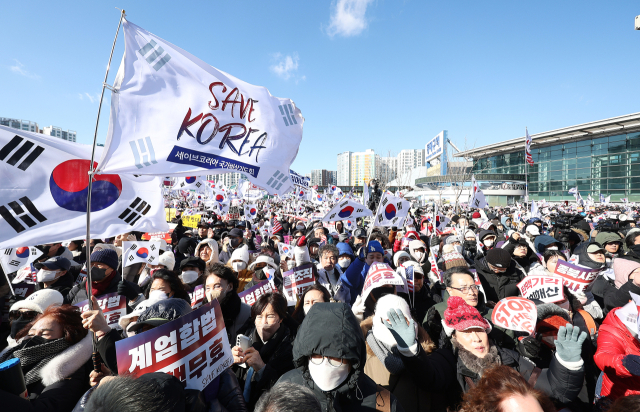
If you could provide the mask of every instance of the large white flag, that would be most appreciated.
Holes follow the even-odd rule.
[[[43,135],[0,126],[0,181],[2,185],[2,195],[0,199],[0,248],[21,247],[25,245],[37,245],[86,237],[86,216],[88,185],[88,173],[91,155],[91,146],[73,143]],[[169,228],[166,222],[160,177],[110,174],[95,175],[92,187],[91,220],[91,238],[105,238],[136,230],[144,232],[167,232]],[[102,148],[96,148],[99,157]]]
[[[207,189],[206,182],[201,177],[197,176],[187,176],[182,178],[178,178],[176,182],[172,188],[174,190],[189,190],[204,191]]]
[[[398,226],[398,222],[404,222],[410,208],[410,202],[394,196],[390,192],[385,192],[381,200],[380,201],[374,223],[375,226]]]
[[[125,20],[124,24],[125,44],[125,55],[115,80],[109,129],[103,155],[99,162],[100,168],[103,172],[143,175],[184,176],[238,172],[245,174],[252,182],[271,193],[283,194],[292,189],[289,168],[296,156],[302,138],[303,118],[300,111],[290,99],[273,97],[266,88],[249,84],[211,66],[176,46]]]
[[[142,263],[157,264],[159,259],[160,241],[133,241],[135,242],[126,241],[122,242],[123,256],[123,261],[125,268],[136,263]]]
[[[373,212],[361,204],[352,200],[346,199],[338,203],[326,214],[322,220],[323,222],[340,221],[346,219],[355,219],[361,217],[372,216]]]

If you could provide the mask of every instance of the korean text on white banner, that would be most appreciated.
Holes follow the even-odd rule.
[[[0,264],[5,274],[9,274],[15,272],[19,269],[28,266],[44,253],[35,247],[25,247],[8,248],[0,251]]]
[[[631,331],[639,335],[640,329],[639,314],[640,300],[640,296],[632,292],[629,292],[632,300],[622,307],[617,309],[615,313],[621,322]]]
[[[283,276],[283,293],[287,299],[288,303],[288,306],[295,306],[298,300],[307,288],[313,285],[315,282],[317,270],[315,265],[309,263],[297,267],[284,273]]]
[[[249,289],[243,291],[238,294],[242,302],[250,306],[253,306],[259,297],[267,293],[279,293],[273,282],[271,282],[267,279],[255,285]]]
[[[136,263],[146,263],[154,265],[159,261],[160,241],[122,241],[123,257],[123,261],[125,268]]]
[[[324,222],[331,222],[340,221],[346,219],[355,219],[360,217],[371,216],[373,213],[363,205],[353,200],[346,199],[338,203],[326,214],[322,220]]]
[[[362,300],[365,301],[371,291],[376,288],[381,286],[390,285],[403,286],[405,285],[405,281],[401,275],[397,273],[386,263],[373,263],[369,269],[361,292]]]
[[[517,285],[520,290],[522,296],[527,299],[534,300],[538,300],[545,303],[556,303],[564,300],[563,281],[561,277],[543,276],[527,276],[519,283]]]
[[[112,94],[111,118],[103,155],[98,166],[103,172],[171,176],[209,175],[230,172],[241,172],[251,181],[271,194],[284,194],[293,188],[288,169],[296,157],[301,140],[304,120],[300,111],[290,99],[273,97],[266,88],[249,84],[209,65],[187,52],[124,19],[125,54],[113,86],[117,93]]]
[[[97,302],[103,313],[109,327],[113,329],[120,329],[118,322],[121,317],[126,315],[127,311],[126,301],[126,297],[122,295],[118,295],[116,291],[113,293],[107,294],[96,297]],[[73,305],[79,307],[82,313],[90,310],[88,299]]]
[[[0,249],[50,243],[72,239],[84,239],[86,235],[86,221],[89,165],[91,157],[91,146],[68,142],[61,139],[0,126],[0,181],[4,182],[0,206]],[[91,219],[91,238],[107,238],[135,230],[145,232],[168,231],[161,188],[161,177],[108,174],[99,174],[94,176],[92,188]],[[99,156],[102,148],[95,148]]]
[[[601,269],[593,269],[573,264],[559,259],[554,273],[563,278],[563,284],[569,289],[574,292],[584,292],[596,279]]]
[[[119,375],[128,375],[135,377],[152,372],[163,372],[171,374],[186,384],[187,389],[202,390],[226,369],[234,363],[219,303],[216,299],[184,316],[144,332],[116,342],[116,355]]]
[[[507,297],[499,301],[494,308],[492,314],[492,323],[497,326],[507,329],[526,332],[533,336],[537,321],[537,309],[535,304],[530,300],[520,297]]]
[[[385,192],[379,204],[374,223],[375,226],[398,226],[398,222],[404,222],[410,208],[410,203],[402,198],[396,197],[388,192]]]

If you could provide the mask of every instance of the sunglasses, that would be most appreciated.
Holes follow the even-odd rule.
[[[18,310],[14,310],[9,312],[9,319],[10,321],[14,321],[22,317],[22,318],[27,320],[31,320],[38,316],[40,313],[36,311],[24,311],[22,312]]]

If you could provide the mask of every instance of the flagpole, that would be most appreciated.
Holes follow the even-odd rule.
[[[90,252],[89,246],[91,241],[90,226],[91,205],[92,183],[95,171],[94,166],[95,153],[100,115],[104,94],[108,78],[109,71],[117,39],[122,22],[125,16],[125,11],[121,9],[121,14],[117,30],[114,39],[102,87],[97,116],[94,134],[91,158],[89,170],[88,174],[89,176],[87,200],[86,229],[86,244],[87,252]],[[91,290],[92,281],[91,274],[91,262],[90,253],[87,253],[86,268],[87,266],[87,278],[86,283],[89,308],[93,311],[93,306]],[[92,336],[94,368],[95,372],[100,372],[100,367],[97,361],[97,340],[94,332],[92,332]]]
[[[526,129],[525,140],[525,197],[527,202],[529,201],[528,192],[528,169],[527,148],[527,144],[528,130],[526,126],[525,131]]]

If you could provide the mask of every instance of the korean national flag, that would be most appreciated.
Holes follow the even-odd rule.
[[[373,213],[363,205],[353,200],[346,199],[338,203],[326,214],[322,220],[324,222],[339,221],[347,219],[355,219],[360,217],[371,216]]]
[[[0,263],[5,274],[9,274],[15,272],[21,268],[28,266],[43,254],[40,250],[35,247],[18,247],[14,248],[9,248],[0,251]]]
[[[207,188],[207,186],[202,178],[198,176],[187,176],[182,178],[178,178],[175,185],[173,187],[174,190],[188,190],[205,191]]]
[[[253,221],[256,217],[257,216],[258,208],[256,204],[245,204],[244,207],[244,212],[245,220],[249,221]]]
[[[0,181],[2,185],[2,195],[0,199],[0,249],[86,238],[86,224],[88,177],[92,147],[48,136],[0,126]],[[91,219],[91,238],[106,238],[133,231],[152,232],[167,232],[169,228],[166,222],[161,177],[109,174],[94,174],[92,186]],[[95,153],[100,157],[102,148],[98,147]]]
[[[398,226],[398,223],[403,222],[408,214],[410,207],[410,203],[407,201],[393,195],[388,192],[385,192],[378,206],[377,212],[374,223],[375,226],[383,226],[387,227],[392,226]]]
[[[286,257],[290,258],[294,258],[293,251],[293,246],[280,242],[278,243],[279,253],[282,259]]]
[[[122,243],[124,268],[136,263],[146,263],[156,265],[159,259],[160,241],[136,241],[134,242],[126,241]]]

